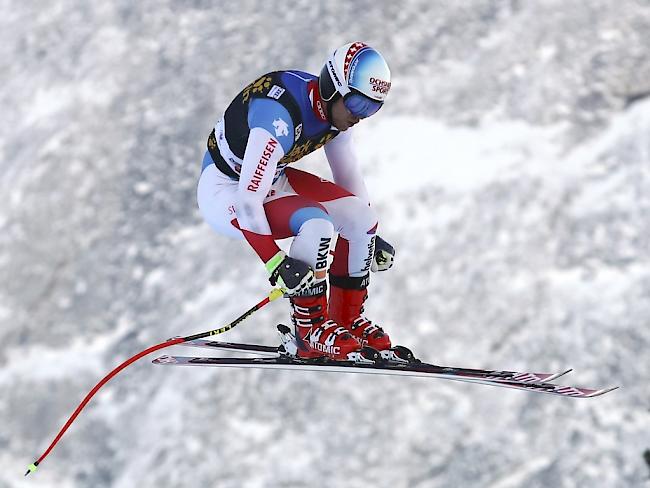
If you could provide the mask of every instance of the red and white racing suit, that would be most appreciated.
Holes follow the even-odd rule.
[[[275,240],[294,236],[288,255],[310,264],[315,271],[317,281],[325,279],[328,267],[334,276],[362,277],[368,274],[373,256],[374,237],[378,224],[376,214],[369,204],[368,194],[353,147],[351,129],[340,133],[323,146],[335,182],[328,181],[313,174],[290,167],[282,168],[276,173],[278,161],[284,156],[283,148],[274,135],[262,127],[254,127],[250,132],[241,168],[239,181],[232,179],[219,171],[213,163],[205,165],[198,184],[197,201],[203,218],[219,234],[237,239],[246,239],[265,263],[280,250]],[[328,260],[335,233],[339,234],[331,264]]]

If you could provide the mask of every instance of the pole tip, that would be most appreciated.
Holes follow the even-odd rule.
[[[35,472],[37,468],[37,463],[32,463],[34,464],[29,465],[28,469],[24,476],[26,476],[30,474],[31,473]]]

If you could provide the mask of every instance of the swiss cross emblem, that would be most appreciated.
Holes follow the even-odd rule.
[[[349,66],[356,53],[364,47],[366,47],[366,44],[361,42],[354,42],[349,48],[346,54],[344,62],[344,75],[347,80]]]

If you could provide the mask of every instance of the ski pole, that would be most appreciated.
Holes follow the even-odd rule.
[[[35,471],[39,465],[49,454],[79,414],[98,390],[125,368],[145,356],[151,353],[164,348],[190,341],[223,333],[233,328],[254,313],[272,301],[283,296],[284,292],[280,289],[273,289],[264,299],[229,324],[220,328],[184,337],[173,338],[148,348],[131,357],[122,363],[105,376],[99,383],[97,383],[81,402],[43,454],[35,461],[28,468],[25,476]]]

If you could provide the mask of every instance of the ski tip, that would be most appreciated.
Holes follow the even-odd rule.
[[[573,368],[569,368],[561,372],[554,374],[550,376],[544,380],[546,382],[550,382],[563,376],[573,371]]]
[[[37,469],[37,463],[35,462],[28,466],[28,468],[24,476],[28,476],[31,473],[35,472]]]
[[[614,387],[606,388],[599,390],[598,390],[587,396],[590,398],[600,396],[620,388],[618,387],[620,386],[616,386]]]

